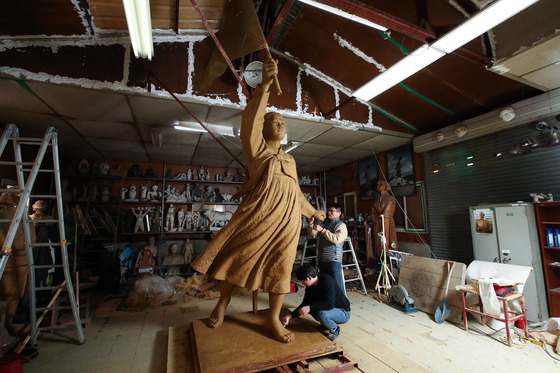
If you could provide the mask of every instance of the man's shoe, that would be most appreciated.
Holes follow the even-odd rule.
[[[327,334],[327,338],[332,341],[334,342],[339,336],[340,334],[340,328],[338,325],[335,331],[332,331]]]
[[[316,326],[317,331],[326,336],[330,332],[328,328],[325,327],[321,324],[320,324]]]

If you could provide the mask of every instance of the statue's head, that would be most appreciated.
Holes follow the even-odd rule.
[[[265,140],[282,140],[286,133],[285,123],[283,117],[279,113],[271,112],[272,113],[267,113],[264,117],[263,136]]]
[[[380,192],[387,192],[391,190],[391,188],[387,181],[381,180],[377,182],[379,183],[378,184],[377,189]]]

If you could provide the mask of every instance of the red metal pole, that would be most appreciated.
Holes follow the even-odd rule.
[[[155,75],[150,71],[150,75],[154,77],[165,90],[183,107],[183,109],[189,113],[218,143],[232,156],[234,160],[238,162],[245,169],[245,165],[225,146],[206,126],[195,116],[193,112],[186,107],[172,91],[168,89],[166,85]]]

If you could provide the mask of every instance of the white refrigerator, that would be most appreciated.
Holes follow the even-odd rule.
[[[524,266],[529,266],[533,268],[525,285],[523,291],[527,313],[527,317],[530,322],[546,321],[549,317],[548,312],[542,265],[534,207],[531,203],[511,203],[507,204],[488,204],[469,207],[473,248],[475,260],[494,262]]]

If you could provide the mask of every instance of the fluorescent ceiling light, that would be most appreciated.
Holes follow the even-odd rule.
[[[174,126],[175,129],[184,131],[197,132],[207,132],[198,122],[177,121]],[[234,137],[236,132],[234,128],[222,125],[212,124],[207,123],[205,125],[211,132],[227,136]]]
[[[285,153],[290,153],[288,152],[292,151],[297,148],[300,144],[299,142],[291,141],[288,145],[288,146],[283,149]]]
[[[539,0],[499,0],[486,8],[434,42],[429,46],[423,46],[400,61],[378,76],[355,91],[352,95],[363,100],[368,101],[409,77],[445,55],[452,52],[466,43],[537,2]]]
[[[299,0],[299,1],[326,11],[331,13],[345,18],[365,25],[369,27],[377,29],[382,31],[386,31],[389,29],[383,26],[382,26],[363,18],[350,13],[348,13],[340,9],[327,5],[318,1],[312,0]]]
[[[435,61],[445,55],[445,53],[425,45],[409,55],[392,66],[384,72],[354,92],[353,96],[366,101],[382,93]]]
[[[150,8],[149,0],[123,0],[124,8],[132,45],[135,56],[145,58],[151,60],[153,55],[153,49],[152,32]]]
[[[202,128],[195,128],[187,127],[180,125],[174,125],[174,128],[178,130],[192,132],[204,132],[206,131]]]
[[[487,31],[515,15],[539,0],[501,0],[492,4],[437,40],[431,46],[447,53],[450,53]]]

